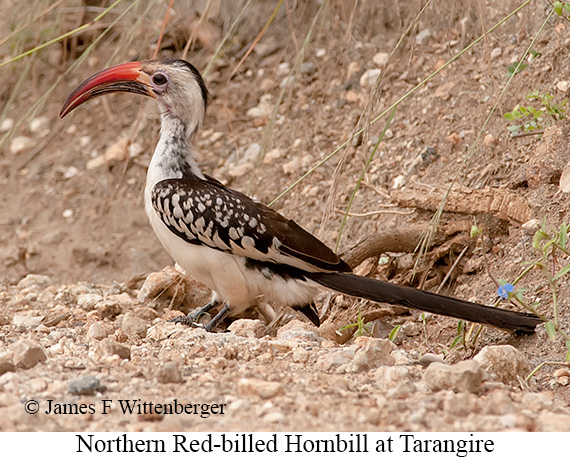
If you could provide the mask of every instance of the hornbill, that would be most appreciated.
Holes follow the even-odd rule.
[[[161,113],[161,129],[160,138],[148,169],[144,198],[146,212],[156,235],[172,257],[188,274],[214,291],[211,303],[179,320],[190,325],[200,313],[224,305],[206,327],[209,331],[225,315],[238,315],[263,301],[284,304],[302,312],[317,326],[321,323],[313,299],[319,285],[344,294],[379,302],[384,302],[489,325],[518,332],[531,333],[541,320],[534,315],[486,306],[352,274],[350,266],[324,244],[291,220],[264,205],[204,174],[197,165],[190,142],[203,122],[208,99],[208,92],[202,77],[193,65],[183,60],[152,60],[121,64],[96,73],[78,85],[67,98],[60,113],[61,118],[92,98],[112,92],[128,92],[152,97],[158,102]]]

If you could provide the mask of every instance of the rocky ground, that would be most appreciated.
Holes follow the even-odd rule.
[[[318,329],[290,311],[278,309],[279,323],[260,321],[255,315],[229,323],[226,332],[211,333],[166,322],[171,318],[207,302],[210,292],[177,271],[147,225],[141,197],[146,167],[158,135],[155,107],[126,95],[97,101],[61,121],[56,118],[64,98],[77,82],[104,67],[113,47],[108,41],[54,90],[41,113],[27,119],[0,149],[0,187],[3,194],[0,241],[0,430],[38,431],[191,430],[242,431],[473,430],[570,431],[570,368],[564,363],[566,350],[561,334],[552,342],[542,324],[534,335],[518,336],[487,328],[468,344],[455,344],[458,321],[323,293],[316,299],[324,324]],[[550,20],[533,48],[541,54],[514,78],[449,199],[432,246],[412,276],[418,234],[430,220],[506,82],[507,66],[523,53],[545,17],[543,8],[526,9],[401,104],[368,170],[341,236],[340,250],[357,272],[435,291],[450,273],[440,292],[492,305],[497,294],[493,278],[513,282],[529,263],[541,259],[531,240],[546,215],[549,234],[567,220],[569,205],[564,171],[568,160],[568,121],[554,123],[541,135],[511,137],[503,113],[529,101],[523,96],[536,89],[561,102],[568,94],[570,27],[560,20]],[[277,21],[233,78],[229,76],[252,40],[231,47],[206,78],[212,96],[207,119],[195,142],[201,167],[221,181],[268,203],[350,136],[367,104],[379,70],[385,70],[373,118],[481,34],[481,22],[488,28],[512,10],[514,2],[488,2],[480,11],[467,5],[447,12],[444,5],[432,11],[390,60],[389,55],[408,20],[404,10],[398,20],[388,11],[366,14],[371,2],[361,2],[348,42],[344,38],[351,14],[330,15],[316,31],[298,72],[293,72],[297,52],[286,17]],[[312,173],[273,206],[334,247],[343,216],[357,179],[385,125],[381,119],[363,137]],[[9,130],[28,107],[71,62],[54,50],[35,64],[44,78],[30,77],[30,89],[4,111],[0,130]],[[553,318],[552,293],[540,269],[534,269],[521,280],[526,303],[536,303],[540,314]],[[570,332],[569,289],[565,275],[557,284],[560,330]],[[212,52],[204,37],[202,47],[188,58],[204,69]],[[341,326],[356,322],[359,312],[373,335],[354,337],[355,327],[341,331]],[[301,44],[311,22],[292,15],[298,40]],[[190,405],[184,414],[165,414],[160,405]],[[546,269],[564,267],[569,259],[560,251]],[[292,85],[272,122],[273,110],[288,80]],[[478,239],[468,236],[474,222],[484,231]],[[398,324],[400,329],[391,342],[386,338]],[[0,96],[7,101],[11,93],[2,86]],[[136,410],[123,412],[127,400]]]

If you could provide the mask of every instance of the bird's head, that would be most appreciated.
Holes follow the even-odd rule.
[[[67,98],[60,113],[61,118],[88,100],[98,96],[113,92],[129,92],[149,96],[156,99],[160,106],[163,116],[176,118],[186,124],[192,126],[194,130],[199,127],[204,117],[208,95],[206,87],[200,74],[193,65],[183,60],[153,60],[149,61],[124,63],[101,71],[88,78],[77,86]]]

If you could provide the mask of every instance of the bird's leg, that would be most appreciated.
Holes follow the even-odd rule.
[[[180,316],[170,319],[168,322],[179,323],[190,326],[195,325],[202,314],[206,314],[212,309],[219,305],[221,302],[216,296],[211,301],[204,306],[193,311],[189,313],[185,316]],[[214,317],[216,318],[221,312],[221,311]]]
[[[227,302],[226,305],[213,317],[211,321],[204,325],[204,327],[203,327],[206,331],[211,332],[214,327],[229,313],[230,309],[230,306]]]

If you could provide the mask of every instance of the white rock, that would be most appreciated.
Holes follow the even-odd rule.
[[[230,165],[228,171],[228,175],[235,178],[243,176],[252,170],[253,170],[254,166],[252,163],[242,163],[238,165]]]
[[[415,39],[417,44],[420,45],[424,42],[424,40],[430,36],[431,36],[431,31],[428,29],[424,29],[417,34]]]
[[[62,216],[67,219],[68,219],[72,218],[74,213],[72,209],[66,209],[62,212]]]
[[[521,228],[526,235],[532,236],[533,235],[540,229],[541,225],[541,221],[538,219],[532,219],[522,224]]]
[[[63,175],[64,179],[69,179],[77,175],[79,171],[75,166],[70,166],[64,171]]]
[[[256,395],[263,399],[269,399],[284,393],[284,389],[281,383],[252,378],[242,378],[237,382],[238,391],[243,395]]]
[[[491,52],[490,56],[491,60],[493,60],[501,56],[502,54],[502,49],[499,47],[495,47]]]
[[[125,138],[121,138],[106,149],[104,155],[106,162],[121,161],[125,160],[129,156],[128,148],[129,142],[128,138],[124,137]]]
[[[49,132],[49,128],[50,120],[44,116],[43,116],[32,119],[30,122],[29,127],[30,132],[36,135],[41,136],[46,136]]]
[[[373,60],[374,64],[380,67],[384,66],[387,62],[389,57],[389,54],[384,52],[378,52],[373,58]]]
[[[283,151],[282,151],[276,147],[265,154],[263,161],[264,164],[269,164],[280,158],[282,155]]]
[[[13,155],[21,152],[32,147],[36,143],[32,139],[24,136],[18,136],[13,138],[10,144],[10,151]]]
[[[570,164],[566,164],[563,169],[562,172],[559,182],[559,187],[562,192],[566,193],[570,192]]]
[[[260,320],[256,319],[239,319],[231,323],[231,324],[228,328],[229,331],[234,333],[235,335],[252,338],[260,338],[265,335],[267,328]]]
[[[252,143],[252,144],[248,146],[244,153],[242,158],[240,161],[240,163],[252,162],[256,161],[259,154],[261,150],[261,145],[258,143]]]
[[[360,78],[360,85],[363,87],[372,87],[377,81],[381,73],[380,69],[373,68],[375,69],[370,69],[365,71]]]
[[[485,371],[489,373],[494,380],[507,384],[518,385],[520,378],[524,378],[529,373],[529,368],[526,356],[517,349],[509,345],[501,345],[497,346],[486,346],[473,358]]]
[[[278,65],[277,72],[276,71],[277,76],[285,76],[289,74],[291,68],[289,63],[288,62],[284,62]]]
[[[556,83],[556,88],[562,92],[567,92],[570,87],[570,81],[564,80]]]
[[[293,83],[295,79],[294,75],[290,75],[285,77],[281,80],[280,87],[282,88]]]
[[[405,185],[406,181],[406,180],[405,176],[401,175],[399,175],[393,179],[392,188],[395,189],[399,189]]]
[[[12,129],[13,128],[15,123],[13,119],[11,118],[4,118],[0,124],[0,132],[6,132]]]
[[[128,149],[129,153],[129,157],[133,158],[138,156],[142,154],[142,153],[145,149],[140,143],[134,142],[132,143],[131,143]]]
[[[104,155],[100,155],[90,160],[86,163],[86,169],[89,170],[95,169],[100,167],[107,163]]]
[[[484,378],[484,372],[476,361],[472,360],[465,360],[453,365],[447,365],[435,362],[429,365],[424,374],[424,380],[428,386],[433,392],[437,392],[441,390],[452,390],[456,392],[465,391],[474,393],[479,391]]]
[[[365,343],[357,351],[354,358],[349,364],[347,368],[347,372],[358,372],[367,371],[383,365],[391,366],[395,364],[395,360],[390,354],[392,350],[396,348],[395,344],[387,339],[368,338],[360,341]]]

